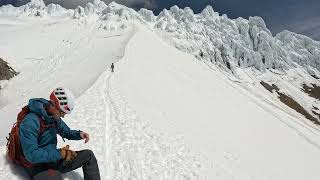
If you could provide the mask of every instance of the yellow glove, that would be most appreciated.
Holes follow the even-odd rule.
[[[76,158],[77,154],[76,152],[69,149],[69,145],[64,146],[66,147],[61,148],[61,151],[60,151],[62,158],[66,161],[70,161]]]

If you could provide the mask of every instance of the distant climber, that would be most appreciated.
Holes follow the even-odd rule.
[[[111,66],[111,72],[114,72],[114,63],[112,63]]]
[[[204,54],[202,50],[201,49],[199,54],[202,59],[204,55]]]
[[[82,166],[84,176],[84,180],[100,180],[100,174],[98,165],[94,153],[90,150],[72,151],[68,145],[59,149],[57,147],[57,133],[63,138],[71,140],[79,140],[84,139],[86,144],[89,140],[89,134],[83,131],[77,130],[71,130],[62,119],[66,114],[70,114],[74,107],[74,103],[75,99],[72,93],[68,90],[64,88],[55,88],[50,95],[50,101],[42,98],[30,99],[28,105],[24,107],[18,115],[17,122],[13,127],[9,136],[7,146],[7,154],[10,159],[17,164],[23,166],[33,180],[53,179],[58,180],[62,180],[61,173],[64,173],[72,171]]]

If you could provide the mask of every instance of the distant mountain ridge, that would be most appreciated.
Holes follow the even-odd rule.
[[[67,10],[58,5],[51,4],[45,7],[43,0],[33,0],[27,4],[16,8],[10,5],[0,7],[0,15],[31,16],[36,16],[57,15],[65,13],[75,18],[83,17],[95,13],[106,19],[111,16],[117,16],[120,20],[137,20],[141,22],[146,23],[158,30],[162,31],[164,35],[169,37],[169,41],[175,45],[180,50],[193,54],[198,54],[202,52],[203,59],[222,64],[232,71],[237,67],[245,68],[252,67],[262,71],[269,69],[285,70],[299,66],[302,66],[309,74],[319,76],[318,72],[320,69],[320,42],[312,40],[313,39],[286,30],[278,33],[274,38],[261,17],[249,17],[249,20],[242,18],[230,19],[225,15],[219,16],[219,13],[214,11],[212,7],[208,5],[200,14],[194,14],[191,8],[187,8],[181,9],[177,6],[173,6],[169,10],[165,9],[156,17],[151,10],[142,9],[137,12],[132,9],[114,2],[107,5],[102,1],[98,0],[93,0],[83,8],[79,7],[73,10]]]

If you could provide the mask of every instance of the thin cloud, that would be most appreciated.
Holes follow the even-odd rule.
[[[304,34],[316,40],[320,40],[320,17],[315,17],[311,18],[307,18],[297,22],[295,25],[294,23],[292,29],[296,32],[300,34]]]
[[[272,31],[275,34],[284,30],[284,29],[298,33],[306,35],[316,40],[320,40],[319,34],[320,22],[320,2],[311,0],[307,3],[303,2],[298,2],[284,6],[279,6],[268,11],[261,12],[261,16],[266,20],[268,26]]]

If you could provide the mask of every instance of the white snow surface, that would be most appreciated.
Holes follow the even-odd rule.
[[[319,76],[320,46],[318,42],[304,36],[287,31],[281,32],[274,38],[260,17],[230,19],[225,15],[220,16],[209,6],[199,14],[194,14],[190,8],[180,9],[176,6],[161,12],[157,17],[151,11],[144,9],[137,11],[115,3],[106,5],[99,0],[95,0],[85,6],[71,10],[52,4],[45,6],[42,0],[35,0],[21,7],[0,6],[0,56],[21,74],[8,81],[1,82],[0,107],[1,130],[0,135],[0,179],[28,179],[22,169],[11,164],[6,158],[5,138],[15,120],[17,112],[27,103],[29,98],[40,97],[48,98],[51,89],[58,86],[64,86],[72,90],[77,97],[75,111],[64,119],[72,129],[78,129],[89,132],[91,139],[87,145],[80,141],[63,141],[59,139],[59,148],[68,143],[75,150],[92,149],[98,158],[102,179],[162,179],[281,180],[285,179],[296,180],[318,180],[320,176],[317,172],[320,162],[320,129],[303,116],[280,102],[276,94],[272,94],[260,85],[260,81],[276,84],[282,92],[290,95],[310,113],[312,108],[320,108],[319,100],[310,97],[301,90],[302,83],[320,85],[319,81],[309,75]],[[78,170],[64,175],[65,179],[83,179],[82,170]],[[111,62],[115,62],[115,72],[111,73],[109,69]]]

